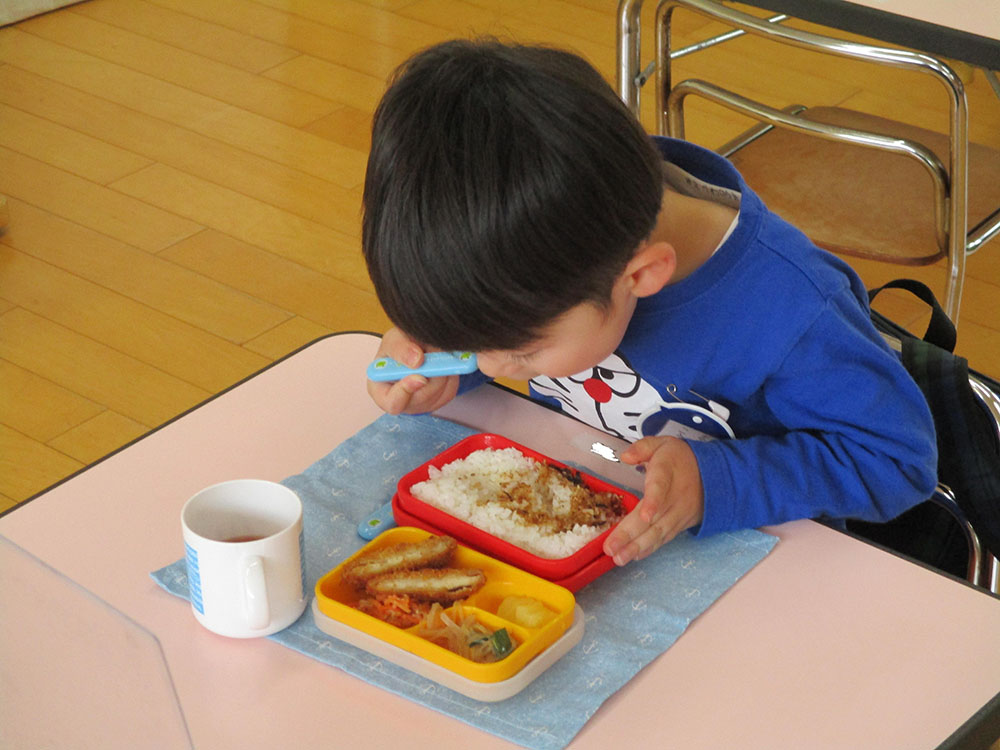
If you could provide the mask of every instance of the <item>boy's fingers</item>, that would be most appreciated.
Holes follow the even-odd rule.
[[[420,366],[423,361],[424,351],[397,328],[392,328],[384,334],[377,356],[387,356],[412,369]]]
[[[385,411],[391,414],[399,414],[405,411],[416,393],[428,384],[428,380],[422,375],[410,375],[396,383],[390,384],[382,405]]]
[[[641,559],[654,550],[659,543],[660,531],[654,527],[647,527],[646,529],[617,549],[611,556],[617,566],[622,566],[633,560]]]
[[[647,471],[643,497],[640,504],[636,509],[641,519],[648,524],[653,523],[666,512],[669,506],[669,499],[672,488],[672,478],[669,472],[651,469]]]
[[[655,523],[634,529],[635,535],[631,536],[628,529],[624,529],[622,535],[613,540],[610,534],[606,541],[605,550],[613,559],[616,565],[621,566],[633,560],[642,560],[661,546],[672,539],[683,530],[683,524],[669,513],[664,513]],[[616,530],[620,529],[622,524]]]
[[[399,351],[394,354],[390,354],[393,359],[411,369],[419,367],[423,363],[424,352],[418,347],[412,344],[408,344]]]
[[[633,558],[638,551],[638,546],[636,542],[648,529],[649,525],[642,517],[640,513],[642,501],[637,507],[618,523],[606,539],[604,545],[604,551],[615,560],[616,564],[621,565]]]
[[[647,437],[634,442],[621,452],[620,457],[624,462],[632,464],[643,463],[649,460],[657,450],[666,441],[672,439],[668,437]]]

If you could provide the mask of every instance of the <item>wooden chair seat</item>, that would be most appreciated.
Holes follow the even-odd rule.
[[[777,127],[730,156],[750,186],[760,194],[770,208],[806,232],[818,245],[835,252],[901,264],[920,265],[933,263],[947,253],[938,243],[935,234],[933,181],[924,168],[912,158],[846,143],[831,141]],[[819,122],[914,140],[930,149],[948,166],[948,139],[945,135],[899,122],[838,107],[816,107],[802,111],[799,116]],[[968,228],[972,227],[1000,207],[1000,152],[985,146],[969,143],[969,167]]]

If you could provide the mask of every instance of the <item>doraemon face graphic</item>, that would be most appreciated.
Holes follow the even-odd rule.
[[[550,378],[543,376],[531,380],[532,387],[540,394],[557,400],[565,412],[586,423],[631,442],[641,437],[638,426],[638,418],[662,399],[655,388],[640,377],[622,356],[615,352],[590,370],[564,378]]]
[[[727,421],[729,410],[711,401],[703,405],[686,403],[676,398],[670,385],[670,400],[665,400],[655,387],[641,378],[620,353],[616,352],[588,371],[564,378],[536,377],[529,382],[538,394],[557,400],[565,413],[603,431],[631,442],[644,436],[669,435],[695,440],[734,437]]]

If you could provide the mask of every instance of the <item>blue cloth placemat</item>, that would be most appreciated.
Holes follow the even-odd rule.
[[[606,700],[679,638],[689,623],[765,556],[778,540],[772,536],[752,530],[697,540],[684,533],[645,560],[609,572],[576,594],[585,615],[585,633],[581,642],[519,694],[499,703],[477,702],[323,633],[313,623],[309,607],[295,624],[269,638],[390,691],[523,746],[539,750],[564,748]],[[391,499],[399,477],[474,431],[435,417],[384,415],[301,473],[282,482],[299,494],[304,506],[304,536],[307,590],[311,592],[319,578],[366,543],[356,533],[358,522]],[[184,559],[152,573],[153,578],[171,593],[187,598],[188,588]]]

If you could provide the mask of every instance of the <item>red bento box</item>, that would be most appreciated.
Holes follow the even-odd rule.
[[[500,449],[513,447],[529,458],[557,467],[577,470],[499,435],[483,433],[466,438],[402,477],[392,500],[393,515],[397,524],[421,528],[433,533],[450,535],[462,544],[564,587],[575,592],[615,566],[613,560],[602,551],[603,543],[609,529],[590,541],[575,553],[563,558],[551,559],[540,557],[414,497],[410,492],[412,485],[428,479],[430,466],[437,468],[484,448]],[[583,472],[578,472],[585,486],[594,491],[612,493],[620,497],[627,513],[639,503],[636,496],[616,486]]]

